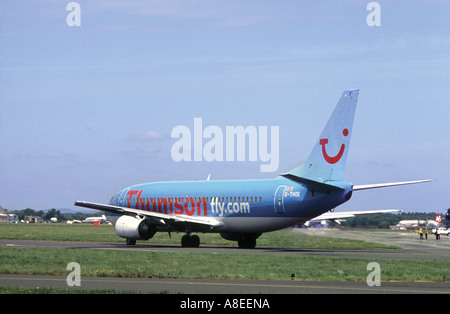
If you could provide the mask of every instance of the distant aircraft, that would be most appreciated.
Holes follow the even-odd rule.
[[[340,224],[340,220],[348,218],[353,218],[359,215],[365,215],[376,214],[402,212],[402,210],[394,209],[386,209],[382,210],[376,210],[356,211],[336,212],[332,211],[325,213],[314,218],[306,222],[305,225],[308,226],[312,223],[318,223],[322,224],[322,225],[328,221],[331,221]]]
[[[418,227],[419,226],[423,226],[435,228],[439,227],[442,223],[442,218],[441,214],[437,214],[435,220],[401,220],[395,227],[399,229],[413,229]]]
[[[114,195],[108,205],[76,200],[75,205],[107,212],[108,220],[114,224],[117,235],[126,239],[127,244],[135,244],[137,240],[147,240],[152,238],[156,232],[179,232],[186,233],[181,240],[182,247],[199,247],[200,238],[192,233],[219,233],[224,239],[237,241],[240,248],[254,248],[258,237],[263,233],[282,229],[304,223],[350,200],[353,191],[417,183],[431,181],[426,180],[364,185],[354,185],[343,180],[359,90],[345,90],[307,161],[295,168],[272,179],[250,180],[159,182],[134,185],[126,188]],[[292,141],[295,146],[300,136],[293,136]]]
[[[81,222],[86,223],[92,223],[97,221],[101,223],[103,223],[107,221],[107,219],[105,215],[101,215],[103,216],[95,217],[88,217],[84,220]]]

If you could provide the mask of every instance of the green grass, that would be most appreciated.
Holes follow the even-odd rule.
[[[0,239],[9,239],[40,240],[69,241],[124,242],[125,240],[117,236],[113,226],[107,225],[94,226],[90,224],[76,224],[72,225],[62,224],[0,224]],[[315,249],[392,249],[396,247],[362,241],[310,236],[301,233],[288,230],[284,230],[263,234],[257,241],[257,246],[280,247],[289,247]],[[171,233],[171,239],[167,233],[157,233],[153,238],[146,242],[162,244],[180,244],[183,233]],[[224,240],[219,234],[199,234],[201,240],[201,244],[238,246],[236,242]]]
[[[69,272],[66,268],[69,262],[80,263],[82,276],[99,277],[173,278],[249,279],[272,280],[290,280],[291,274],[295,274],[297,280],[356,281],[365,281],[369,272],[365,269],[370,259],[318,256],[285,255],[222,254],[210,253],[191,253],[181,250],[177,252],[120,251],[104,250],[0,247],[0,273],[7,274],[55,275],[67,276]],[[96,226],[86,225],[43,224],[0,224],[0,238],[5,239],[92,241],[124,241],[115,234],[114,227],[107,225]],[[290,230],[263,234],[258,240],[258,246],[279,247],[307,249],[375,250],[395,247],[361,241],[311,236]],[[450,261],[416,260],[390,260],[384,259],[380,262],[382,281],[396,280],[405,281],[442,281],[443,271],[450,269]],[[226,241],[217,234],[200,234],[201,244],[238,246],[235,242]],[[171,239],[167,233],[159,233],[149,242],[156,243],[169,243],[179,245],[182,234],[173,234]]]
[[[116,234],[113,226],[107,225],[94,226],[91,224],[75,224],[71,225],[67,224],[0,224],[0,238],[5,239],[43,240],[68,241],[92,241],[105,242],[116,241],[120,239]]]
[[[81,276],[96,277],[172,278],[242,279],[277,280],[288,280],[293,272],[298,280],[353,281],[365,281],[368,274],[367,264],[373,260],[358,258],[345,258],[317,256],[252,255],[242,254],[216,254],[208,253],[116,251],[104,250],[17,248],[1,247],[0,252],[0,273],[8,274],[54,275],[66,276],[70,273],[66,269],[68,262],[78,262],[81,267]],[[408,281],[437,281],[442,280],[442,272],[450,268],[450,261],[410,260],[383,260],[379,262],[383,281],[395,280]]]

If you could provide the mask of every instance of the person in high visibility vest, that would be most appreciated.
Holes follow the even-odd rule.
[[[421,226],[419,230],[420,238],[421,239],[423,239],[423,229]]]

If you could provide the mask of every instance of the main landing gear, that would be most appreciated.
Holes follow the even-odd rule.
[[[200,238],[198,237],[200,236],[187,234],[182,237],[181,242],[182,247],[199,247],[200,243]],[[126,240],[126,244],[129,245],[136,245],[136,240],[127,238]]]
[[[262,234],[220,234],[224,239],[233,241],[237,241],[239,248],[252,249],[256,248],[256,239]],[[181,247],[188,247],[195,248],[199,247],[200,243],[200,239],[198,235],[191,235],[189,232],[182,236],[181,241]],[[135,245],[137,240],[127,238],[126,241],[126,245]]]
[[[243,234],[239,236],[238,240],[238,244],[239,248],[241,248],[254,249],[256,246],[256,240],[259,235],[247,234]]]
[[[199,247],[200,243],[200,238],[198,237],[200,236],[187,234],[182,237],[181,242],[182,247]]]

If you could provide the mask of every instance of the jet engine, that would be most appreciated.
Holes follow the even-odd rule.
[[[151,224],[146,220],[124,215],[120,217],[117,221],[115,225],[115,230],[117,235],[124,238],[128,240],[147,240],[153,237],[157,230],[155,225]]]

